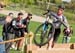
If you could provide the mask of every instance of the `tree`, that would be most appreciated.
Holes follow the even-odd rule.
[[[57,4],[61,4],[62,2],[62,0],[55,0],[53,1]]]

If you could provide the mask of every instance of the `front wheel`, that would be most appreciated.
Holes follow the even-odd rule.
[[[46,23],[41,24],[37,29],[36,29],[34,38],[34,42],[36,45],[41,47],[42,46],[46,45],[54,34],[55,30],[54,25],[50,23],[49,23],[47,27],[49,27],[45,30],[43,30],[44,24]],[[49,36],[49,32],[52,31],[50,38]]]

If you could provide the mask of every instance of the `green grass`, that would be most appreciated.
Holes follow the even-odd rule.
[[[37,28],[41,23],[37,22],[31,21],[29,25],[29,31],[35,32],[35,31]]]
[[[0,14],[0,17],[6,16],[4,14]]]
[[[0,26],[0,37],[2,34],[2,27],[4,26]]]
[[[21,51],[11,50],[10,53],[24,53]]]

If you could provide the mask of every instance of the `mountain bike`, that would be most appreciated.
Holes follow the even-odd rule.
[[[36,30],[34,35],[34,42],[37,46],[41,47],[41,46],[44,46],[44,45],[48,44],[49,41],[50,41],[51,38],[54,36],[54,33],[55,33],[55,27],[54,25],[53,22],[51,22],[50,17],[53,16],[57,19],[66,27],[65,23],[62,21],[55,15],[55,13],[53,12],[51,13],[51,11],[48,12],[44,14],[50,14],[50,15],[47,15],[47,17],[49,17],[48,20],[50,20],[50,21],[45,21],[46,22],[40,25]],[[50,32],[52,32],[50,33]],[[50,14],[51,13],[51,14]]]

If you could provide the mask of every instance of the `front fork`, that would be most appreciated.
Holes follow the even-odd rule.
[[[43,31],[46,31],[48,28],[48,23],[47,20],[44,24],[43,29]]]
[[[46,21],[43,26],[43,30],[41,31],[41,35],[40,40],[41,38],[41,43],[40,44],[42,44],[42,43],[44,40],[43,41],[45,34],[46,30],[47,32],[48,27],[48,23]],[[41,49],[41,46],[40,47]]]

